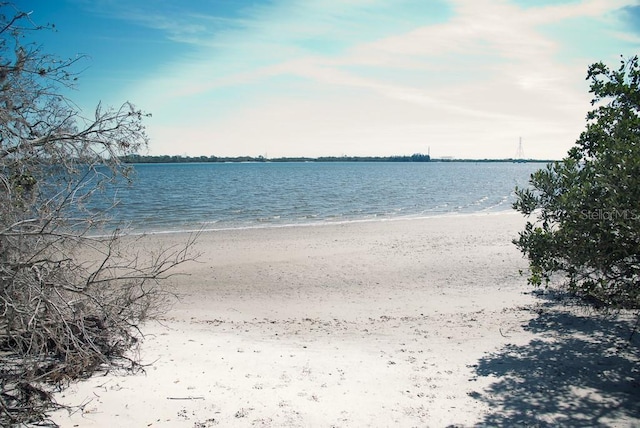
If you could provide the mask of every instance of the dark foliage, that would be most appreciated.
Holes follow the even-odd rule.
[[[263,156],[254,157],[248,156],[230,157],[202,156],[189,157],[191,156],[147,155],[131,154],[122,157],[120,160],[126,163],[217,163],[240,162],[429,162],[431,159],[429,155],[419,154],[414,154],[410,156],[396,156],[384,157],[364,156],[320,157],[316,158],[302,157],[292,157],[266,158]]]
[[[591,81],[594,110],[588,113],[586,129],[562,161],[553,163],[531,175],[531,189],[516,189],[518,199],[513,208],[528,216],[533,215],[538,221],[529,222],[514,243],[528,257],[530,265],[529,282],[535,285],[547,284],[554,273],[565,277],[570,290],[603,307],[640,307],[640,69],[637,57],[622,60],[618,69],[613,70],[602,63],[590,65],[587,78]]]

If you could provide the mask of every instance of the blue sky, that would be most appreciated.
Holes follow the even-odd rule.
[[[69,96],[89,112],[100,102],[111,107],[128,100],[153,115],[147,122],[151,154],[237,156],[409,155],[430,150],[433,157],[484,158],[514,157],[521,136],[527,158],[562,158],[583,130],[590,99],[585,73],[589,64],[601,60],[617,68],[621,56],[637,55],[640,44],[640,2],[636,0],[264,0],[153,0],[40,0],[16,2],[19,8],[31,11],[34,23],[55,23],[57,31],[37,34],[45,50],[62,57],[89,55],[76,68],[82,71],[77,89]]]

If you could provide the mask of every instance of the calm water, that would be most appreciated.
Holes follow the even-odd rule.
[[[531,173],[544,164],[513,163],[307,163],[145,164],[135,165],[136,177],[133,185],[117,188],[118,204],[110,216],[132,231],[160,231],[262,227],[409,217],[420,217],[454,213],[511,210],[514,186],[526,186]]]

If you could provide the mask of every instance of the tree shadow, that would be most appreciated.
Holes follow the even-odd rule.
[[[495,381],[481,392],[469,393],[472,397],[489,405],[491,411],[478,426],[612,426],[638,426],[640,419],[640,331],[630,338],[636,319],[635,315],[606,315],[563,303],[547,297],[543,303],[535,308],[537,315],[524,328],[535,334],[535,338],[523,346],[508,344],[498,351],[481,358],[476,369],[476,375],[496,377]]]

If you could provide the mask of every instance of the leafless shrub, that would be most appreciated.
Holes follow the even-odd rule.
[[[90,209],[90,202],[103,195],[104,187],[129,177],[129,171],[119,162],[119,156],[140,151],[148,142],[142,122],[145,115],[128,102],[116,109],[97,108],[93,117],[85,118],[61,92],[76,79],[71,71],[78,58],[62,61],[42,53],[38,45],[22,45],[25,32],[43,29],[32,22],[29,15],[6,3],[0,3],[0,426],[43,420],[45,412],[55,406],[51,393],[66,386],[70,381],[89,376],[97,370],[117,367],[133,370],[140,366],[131,352],[141,337],[139,325],[162,309],[168,294],[159,284],[175,266],[191,259],[192,238],[182,246],[145,254],[137,251],[134,240],[117,232],[101,236],[97,234],[106,219],[107,211]]]

